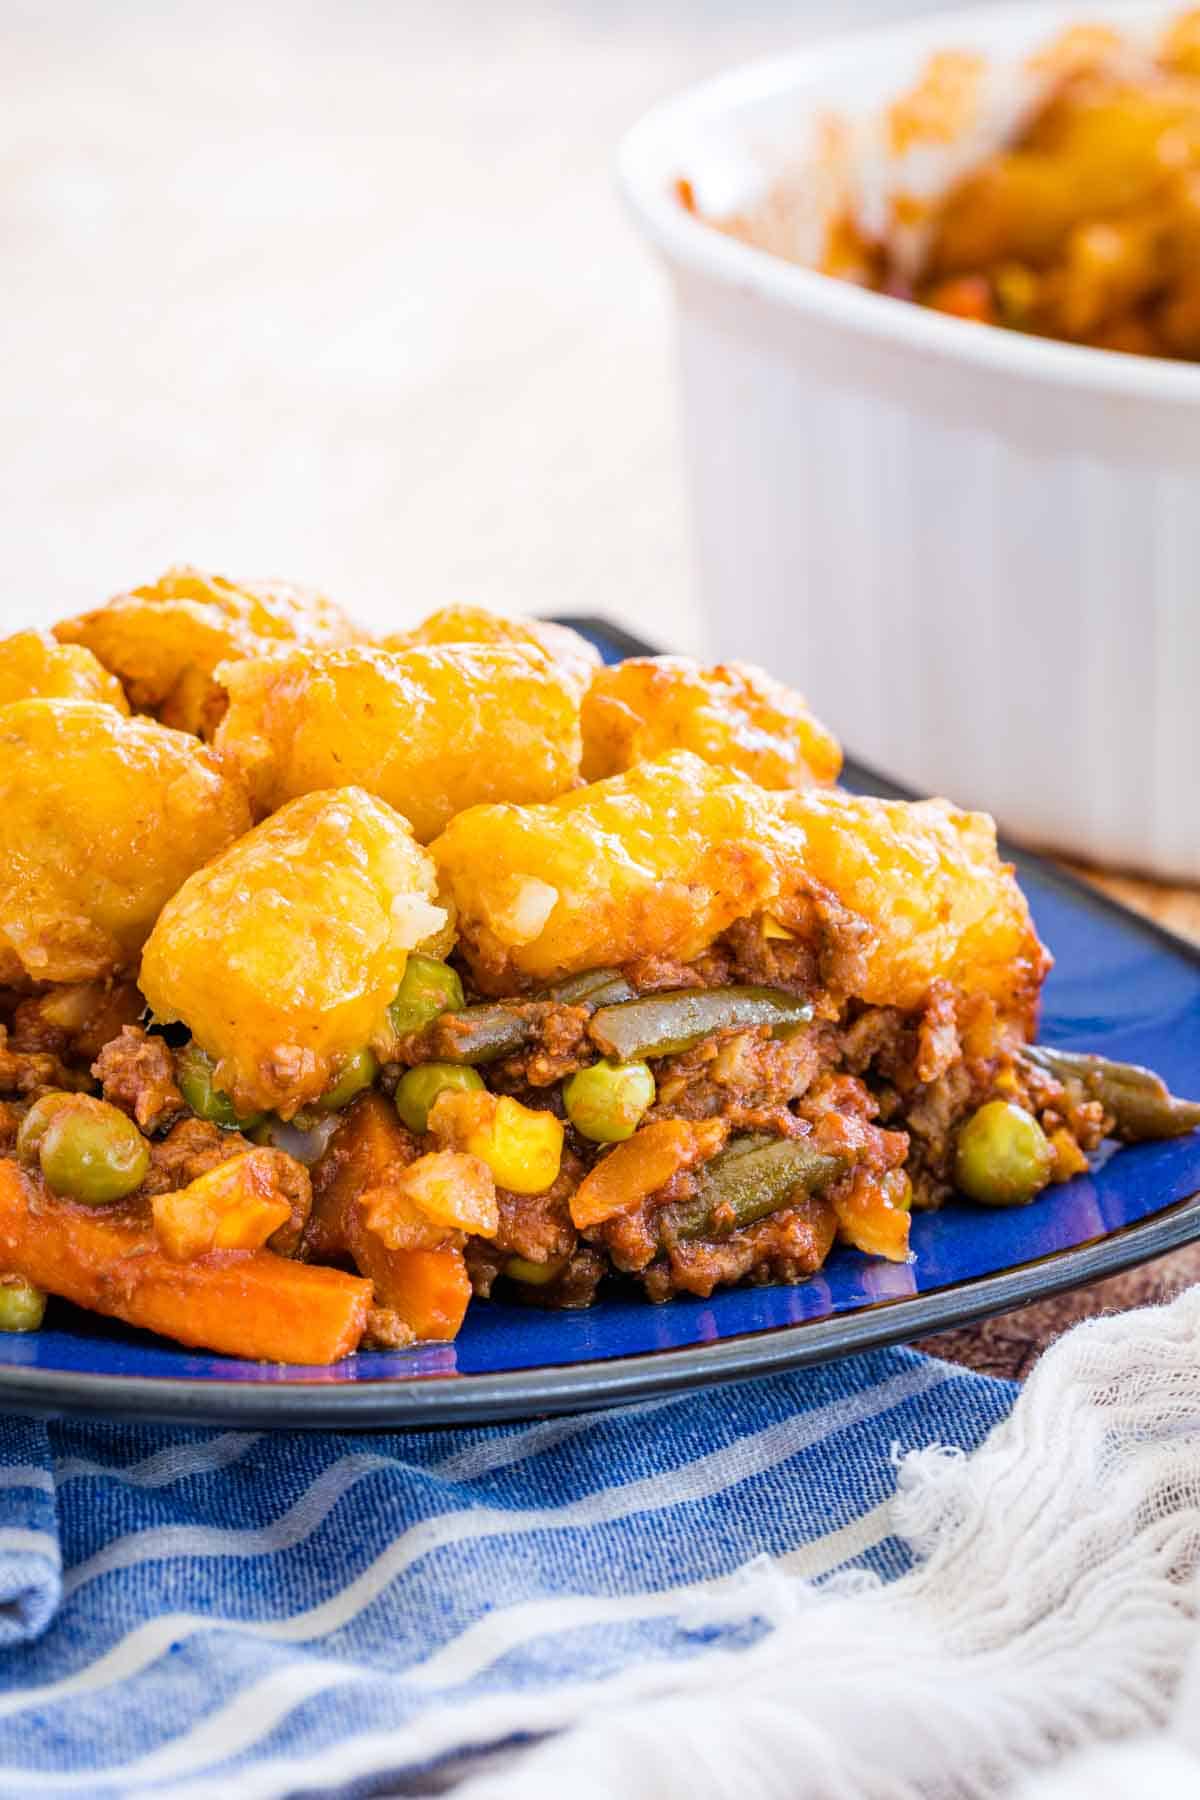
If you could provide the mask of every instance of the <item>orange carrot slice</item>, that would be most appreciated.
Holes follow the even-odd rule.
[[[147,1218],[128,1209],[91,1209],[57,1198],[10,1160],[0,1161],[0,1268],[81,1306],[161,1334],[183,1344],[244,1358],[317,1365],[333,1363],[358,1348],[373,1299],[371,1283],[334,1269],[301,1264],[265,1251],[217,1251],[202,1261],[174,1263],[157,1246]]]

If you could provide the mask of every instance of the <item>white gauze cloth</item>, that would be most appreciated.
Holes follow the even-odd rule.
[[[1046,1352],[1009,1416],[970,1458],[926,1448],[900,1459],[893,1521],[921,1558],[915,1570],[886,1587],[862,1576],[812,1587],[769,1565],[752,1565],[737,1603],[776,1622],[752,1649],[703,1653],[686,1663],[635,1667],[519,1721],[528,1733],[557,1732],[533,1748],[511,1752],[457,1789],[462,1800],[708,1800],[946,1800],[1010,1794],[1022,1800],[1196,1800],[1200,1785],[1200,1288],[1166,1306],[1083,1322]]]

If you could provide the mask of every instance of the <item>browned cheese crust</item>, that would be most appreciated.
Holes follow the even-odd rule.
[[[158,581],[116,596],[100,607],[56,626],[55,634],[61,643],[83,645],[121,682],[134,706],[176,727],[210,738],[224,710],[225,698],[214,672],[223,661],[276,653],[298,645],[329,647],[354,642],[361,634],[333,602],[318,593],[283,582],[234,582],[185,565],[169,569]]]
[[[464,645],[393,652],[365,647],[321,653],[295,652],[283,658],[224,665],[221,676],[230,694],[230,708],[217,734],[217,744],[243,771],[261,812],[314,790],[354,784],[383,799],[408,818],[421,842],[437,834],[459,810],[487,800],[542,801],[573,787],[578,779],[580,744],[578,693],[549,660],[517,649]]]

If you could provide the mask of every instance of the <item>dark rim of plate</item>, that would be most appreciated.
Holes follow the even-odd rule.
[[[774,1327],[695,1347],[666,1349],[549,1368],[347,1382],[314,1377],[257,1383],[84,1373],[0,1365],[0,1402],[15,1412],[135,1418],[176,1423],[343,1430],[470,1425],[597,1409],[817,1364],[844,1355],[923,1338],[1120,1273],[1200,1238],[1200,1194],[1194,1194],[1133,1225],[1086,1243],[926,1294],[885,1301],[824,1319]],[[1021,849],[1022,861],[1076,906],[1119,919],[1125,928],[1200,967],[1200,947],[1112,900],[1037,854]],[[612,622],[592,616],[563,616],[557,621],[602,638],[627,656],[657,654],[652,647]],[[885,797],[912,798],[910,791],[848,758],[845,770],[853,785]]]

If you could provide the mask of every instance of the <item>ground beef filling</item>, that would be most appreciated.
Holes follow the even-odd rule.
[[[514,1000],[497,1003],[520,1024],[528,1040],[519,1053],[490,1064],[488,1068],[489,1085],[499,1092],[514,1092],[521,1086],[549,1087],[596,1058],[587,1033],[589,1014],[585,1008],[552,1001]],[[464,1028],[456,1014],[446,1014],[401,1041],[395,1052],[398,1064],[408,1067],[431,1061],[458,1061]]]
[[[990,1098],[1012,1099],[1035,1115],[1063,1157],[1056,1174],[1073,1174],[1110,1125],[1098,1103],[1084,1100],[1020,1058],[1020,1037],[989,1001],[940,982],[911,1013],[845,999],[862,985],[865,934],[859,922],[827,894],[812,892],[789,918],[789,936],[762,918],[739,923],[691,965],[648,957],[620,971],[636,994],[739,984],[767,986],[814,999],[812,1021],[773,1036],[768,1026],[722,1032],[675,1056],[655,1059],[656,1100],[645,1121],[722,1122],[729,1137],[801,1140],[843,1171],[816,1194],[794,1187],[767,1216],[742,1225],[736,1212],[713,1205],[698,1236],[677,1234],[671,1209],[709,1192],[702,1169],[683,1169],[657,1191],[581,1233],[572,1222],[571,1198],[604,1150],[579,1135],[566,1118],[560,1084],[597,1058],[587,1005],[524,997],[495,1003],[521,1022],[522,1048],[482,1069],[488,1088],[560,1117],[566,1128],[561,1169],[551,1189],[533,1196],[498,1191],[499,1228],[494,1238],[468,1240],[465,1257],[474,1291],[559,1307],[587,1306],[605,1277],[637,1282],[655,1302],[681,1292],[705,1298],[722,1284],[800,1281],[819,1270],[838,1236],[870,1249],[854,1229],[873,1208],[935,1207],[951,1192],[956,1135],[965,1118]],[[0,1145],[8,1146],[29,1103],[48,1088],[90,1088],[130,1115],[151,1141],[151,1169],[136,1204],[192,1181],[250,1146],[244,1137],[192,1116],[175,1080],[175,1058],[165,1038],[130,1022],[129,984],[9,998],[0,1029]],[[454,1059],[464,1026],[449,1014],[404,1041],[382,1080],[392,1090],[407,1065]],[[280,1183],[293,1215],[272,1247],[293,1253],[310,1211],[307,1171],[280,1152]],[[378,1343],[399,1343],[393,1324],[381,1314],[370,1334]]]
[[[838,1017],[842,996],[861,984],[869,932],[864,923],[823,890],[815,890],[794,903],[803,913],[789,936],[770,936],[763,916],[738,922],[695,961],[686,965],[664,957],[645,957],[627,965],[619,972],[637,994],[758,984],[801,996],[818,996],[817,1009],[823,1016]],[[491,1002],[519,1021],[527,1039],[519,1052],[487,1065],[488,1085],[497,1091],[517,1095],[522,1089],[551,1087],[596,1059],[597,1050],[588,1033],[589,1013],[587,1007],[543,999],[518,997]],[[393,1087],[402,1068],[430,1061],[458,1061],[465,1027],[461,1018],[451,1012],[399,1042],[388,1078]]]
[[[145,1002],[132,981],[115,979],[57,986],[35,995],[11,1000],[11,1043],[14,1051],[51,1053],[68,1066],[89,1065],[126,1024],[135,1024],[144,1011]]]
[[[717,1286],[741,1281],[795,1283],[819,1271],[834,1243],[838,1221],[832,1202],[824,1196],[806,1196],[799,1205],[779,1211],[723,1241],[672,1245],[665,1259],[652,1263],[643,1276],[643,1291],[655,1302],[665,1301],[681,1291],[707,1299]]]
[[[172,1051],[162,1037],[149,1034],[139,1027],[126,1025],[118,1036],[104,1046],[92,1068],[92,1075],[100,1082],[104,1099],[126,1111],[144,1133],[153,1133],[190,1110],[175,1081],[175,1061]]]
[[[586,1308],[593,1304],[601,1281],[611,1273],[609,1264],[598,1250],[580,1242],[563,1263],[554,1266],[549,1280],[535,1285],[509,1280],[504,1282],[501,1292],[504,1298],[516,1298],[539,1306],[565,1310]],[[465,1256],[474,1294],[480,1298],[490,1298],[497,1283],[504,1275],[511,1258],[490,1242],[476,1238],[468,1241]]]
[[[821,1267],[840,1228],[853,1241],[851,1210],[895,1204],[901,1182],[914,1207],[938,1207],[950,1192],[956,1135],[965,1118],[991,1098],[1013,1099],[1038,1117],[1049,1137],[1058,1130],[1086,1151],[1098,1144],[1106,1122],[1094,1102],[1072,1105],[1058,1082],[1018,1060],[1019,1039],[986,997],[966,995],[941,982],[914,1013],[850,1002],[781,1037],[764,1028],[722,1033],[678,1055],[654,1062],[658,1099],[646,1119],[723,1120],[732,1132],[808,1140],[818,1152],[839,1158],[846,1172],[819,1195],[800,1193],[769,1216],[743,1228],[715,1217],[708,1236],[680,1243],[662,1229],[670,1207],[698,1193],[697,1173],[682,1173],[639,1204],[584,1232],[569,1253],[571,1176],[534,1201],[508,1197],[497,1243],[473,1245],[468,1258],[477,1292],[489,1294],[513,1254],[546,1264],[562,1258],[559,1276],[523,1294],[546,1305],[581,1304],[604,1269],[638,1280],[654,1301],[682,1292],[705,1296],[730,1281],[783,1282],[801,1280]],[[749,927],[737,929],[695,965],[645,961],[622,971],[640,993],[753,980],[800,991],[812,969],[813,943],[767,938]],[[543,1047],[488,1070],[488,1082],[534,1106],[562,1106],[529,1071]],[[594,1060],[585,1036],[575,1040],[577,1008],[558,1008],[541,1015],[550,1026],[555,1010],[571,1014],[572,1057]],[[598,1150],[568,1130],[572,1158],[582,1170],[594,1163]],[[833,928],[828,936],[843,964],[852,951]]]

